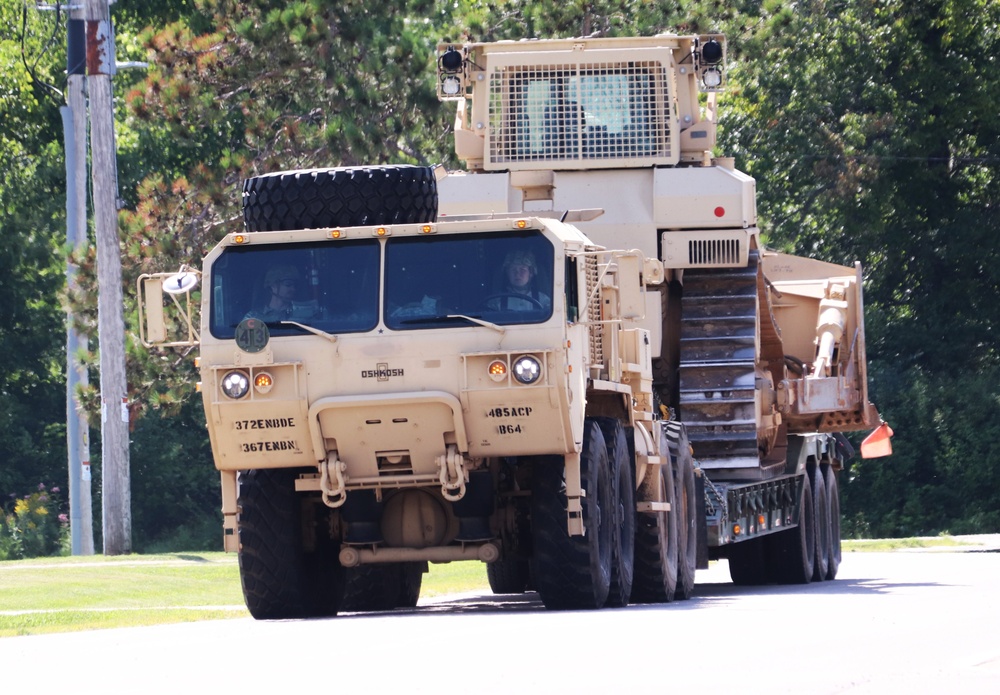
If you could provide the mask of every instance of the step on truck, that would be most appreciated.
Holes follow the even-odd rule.
[[[221,473],[225,549],[237,552],[246,605],[255,618],[307,617],[415,606],[428,563],[480,559],[495,594],[537,592],[547,609],[586,609],[690,598],[696,569],[725,556],[736,584],[833,580],[840,562],[838,474],[852,450],[841,432],[881,426],[867,393],[861,270],[763,249],[756,223],[754,180],[715,156],[715,93],[725,83],[725,37],[664,35],[650,38],[552,40],[439,46],[437,64],[439,97],[456,103],[455,147],[466,171],[405,165],[278,172],[249,178],[243,186],[244,227],[227,235],[196,270],[139,279],[141,339],[148,345],[200,345],[200,383],[215,464]]]

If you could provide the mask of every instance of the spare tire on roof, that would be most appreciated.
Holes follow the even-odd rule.
[[[272,231],[370,225],[432,222],[437,218],[438,201],[436,181],[432,167],[403,165],[364,167],[345,167],[277,172],[249,178],[244,181],[242,199],[244,221],[247,231]]]

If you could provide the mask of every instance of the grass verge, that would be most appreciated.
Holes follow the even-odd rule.
[[[42,558],[31,560],[0,563],[0,637],[217,619],[249,617],[243,603],[236,557],[222,553],[177,553],[162,555],[141,556]],[[425,598],[481,589],[487,586],[484,566],[477,562],[455,562],[430,566],[430,571],[424,578],[421,596]]]
[[[889,552],[899,550],[930,548],[962,547],[970,545],[950,536],[939,536],[935,537],[926,537],[895,539],[870,539],[848,540],[842,541],[842,548],[844,552]]]

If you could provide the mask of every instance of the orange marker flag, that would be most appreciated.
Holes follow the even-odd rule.
[[[865,438],[861,444],[861,454],[863,459],[876,458],[888,456],[892,454],[891,438],[894,433],[888,423],[883,422],[874,431]]]

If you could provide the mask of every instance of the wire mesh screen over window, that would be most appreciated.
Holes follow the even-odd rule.
[[[591,160],[643,157],[665,157],[670,155],[669,114],[664,112],[665,76],[661,64],[654,62],[634,62],[626,64],[600,64],[497,68],[491,73],[490,132],[490,157],[493,162],[516,162],[538,160]]]

